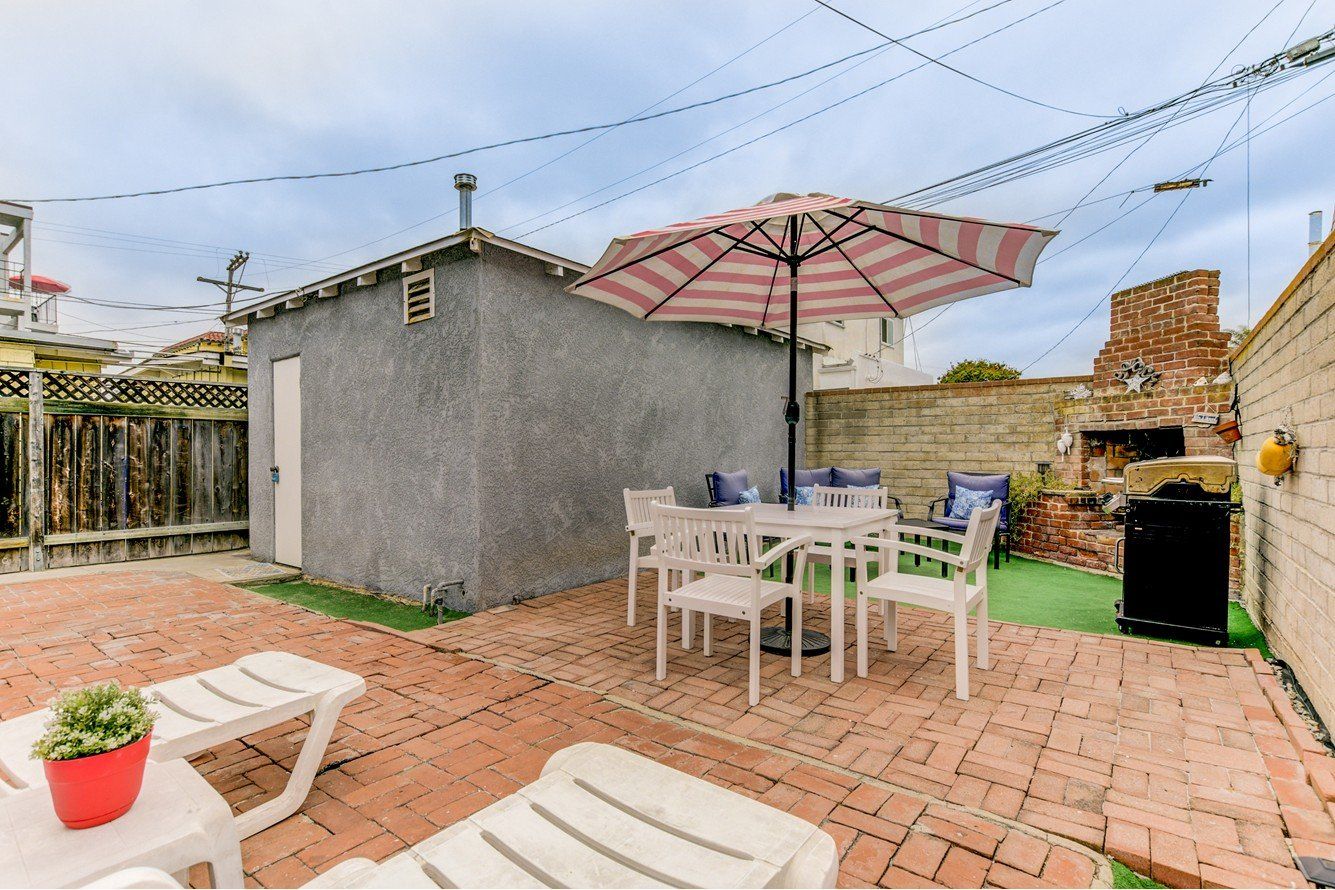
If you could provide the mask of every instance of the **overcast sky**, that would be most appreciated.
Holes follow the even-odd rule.
[[[6,88],[0,197],[34,198],[140,190],[233,178],[340,170],[399,162],[511,138],[622,119],[653,105],[756,45],[764,43],[658,106],[668,108],[777,79],[881,43],[875,35],[810,2],[341,2],[115,3],[25,0],[5,5]],[[475,224],[588,263],[612,236],[747,204],[776,191],[816,191],[882,201],[1097,123],[1096,119],[1038,107],[932,65],[720,158],[548,228],[532,231],[739,145],[920,63],[909,51],[892,48],[784,86],[656,121],[621,127],[493,194],[487,192],[581,145],[589,136],[571,136],[395,172],[351,178],[253,185],[119,201],[38,205],[34,271],[69,282],[82,297],[181,306],[217,299],[196,275],[218,276],[233,249],[252,251],[246,282],[273,289],[295,286],[455,230],[454,173],[466,169],[480,178]],[[1037,269],[1034,287],[961,303],[930,325],[918,316],[917,359],[935,374],[957,359],[983,357],[1027,366],[1112,290],[1192,267],[1223,270],[1222,316],[1227,327],[1258,319],[1306,258],[1307,212],[1335,206],[1335,102],[1328,102],[1253,140],[1250,161],[1251,298],[1248,312],[1247,157],[1242,148],[1220,158],[1151,250],[1128,272],[1180,197],[1166,194]],[[1096,115],[1136,109],[1193,88],[1210,73],[1261,59],[1335,23],[1335,0],[1284,0],[1232,56],[1223,56],[1273,5],[1272,0],[1063,0],[1035,17],[949,57],[964,72],[1045,104]],[[894,37],[979,9],[982,14],[910,41],[935,56],[1052,4],[1053,0],[965,1],[833,0],[834,5]],[[938,207],[943,211],[1022,222],[1072,205],[1127,152],[1122,149]],[[1241,109],[1239,104],[1159,134],[1107,180],[1094,198],[1174,177],[1212,154]],[[73,304],[64,310],[62,329],[111,336],[133,346],[176,340],[211,326],[204,314],[116,310]],[[1025,376],[1087,372],[1108,328],[1106,305]],[[1283,115],[1335,93],[1335,62],[1255,97],[1253,124],[1310,87]],[[1098,203],[1068,218],[1049,254],[1099,228],[1141,199]]]

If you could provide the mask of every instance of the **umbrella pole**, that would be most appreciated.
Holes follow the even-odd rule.
[[[794,217],[790,229],[790,252],[788,258],[790,281],[789,307],[790,329],[788,356],[788,397],[785,409],[785,421],[787,425],[787,511],[796,511],[796,457],[797,427],[800,417],[800,408],[797,400],[798,338],[798,275],[800,263],[798,252],[798,226]],[[785,604],[785,619],[783,627],[766,627],[761,630],[761,650],[774,654],[789,655],[793,646],[791,600]],[[830,651],[830,641],[827,635],[805,629],[800,642],[803,656],[814,656]],[[786,558],[786,577],[789,584],[794,582],[794,555],[790,552]],[[833,596],[836,579],[831,574],[831,591]],[[795,579],[800,588],[802,579]]]

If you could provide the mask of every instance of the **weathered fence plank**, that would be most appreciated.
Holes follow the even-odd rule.
[[[201,552],[244,545],[248,525],[245,390],[234,386],[0,368],[0,572]]]

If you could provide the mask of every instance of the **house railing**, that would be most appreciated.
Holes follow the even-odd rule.
[[[247,456],[247,392],[245,386],[8,368],[0,368],[0,572],[214,551],[245,546],[248,527]]]

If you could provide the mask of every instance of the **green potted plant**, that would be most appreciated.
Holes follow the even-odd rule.
[[[45,732],[33,745],[31,756],[42,761],[57,817],[68,827],[78,829],[100,825],[118,818],[129,810],[139,795],[155,717],[150,698],[138,689],[110,683],[64,692],[51,702],[51,717],[45,725]]]

